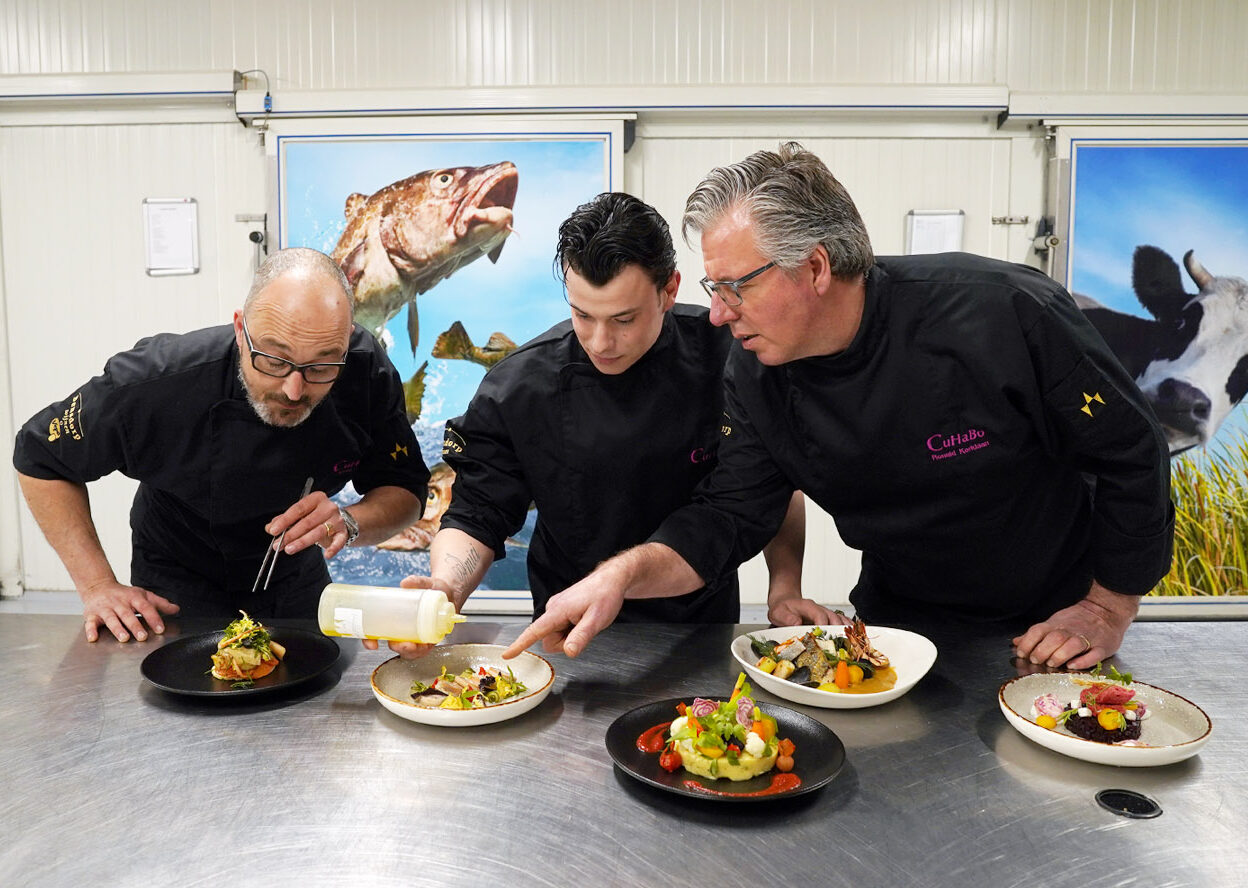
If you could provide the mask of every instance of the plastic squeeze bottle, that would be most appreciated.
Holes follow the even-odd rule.
[[[331,583],[323,591],[319,602],[318,619],[321,631],[328,636],[341,636],[432,644],[438,642],[465,618],[457,613],[443,591],[436,589],[414,589]]]

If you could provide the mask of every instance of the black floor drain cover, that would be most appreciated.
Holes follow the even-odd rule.
[[[1098,792],[1095,797],[1100,806],[1116,814],[1132,818],[1143,819],[1153,818],[1161,815],[1162,809],[1155,801],[1138,792],[1124,789],[1106,789]]]

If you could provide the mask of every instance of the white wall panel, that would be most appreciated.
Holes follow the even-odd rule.
[[[16,427],[48,403],[67,396],[86,379],[98,373],[108,356],[155,332],[187,330],[227,321],[245,296],[252,270],[253,248],[246,237],[252,226],[233,221],[236,213],[264,213],[263,157],[257,134],[234,123],[217,125],[26,127],[0,129],[0,219],[2,223],[7,346],[12,374],[12,419]],[[153,278],[145,274],[141,201],[146,197],[195,197],[199,205],[200,274]],[[90,486],[102,540],[120,578],[129,576],[128,511],[134,484],[125,479],[111,478]],[[65,572],[22,506],[23,564],[29,589],[71,589]]]
[[[620,85],[801,83],[995,83],[1026,91],[1179,92],[1238,92],[1248,83],[1248,54],[1242,51],[1248,28],[1248,4],[1234,0],[820,0],[403,0],[184,0],[8,0],[0,6],[0,74],[264,68],[275,87],[308,89],[523,85]]]

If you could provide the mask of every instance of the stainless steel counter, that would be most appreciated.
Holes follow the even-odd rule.
[[[1146,623],[1133,626],[1117,664],[1143,681],[1173,690],[1201,706],[1214,721],[1213,737],[1199,756],[1160,768],[1122,769],[1074,761],[1035,745],[1010,728],[996,706],[996,688],[1015,673],[1006,638],[929,633],[941,651],[932,672],[904,698],[873,710],[821,710],[792,706],[828,724],[844,742],[849,760],[838,778],[822,790],[784,803],[728,804],[673,796],[640,784],[611,765],[602,740],[614,717],[650,700],[730,690],[738,670],[727,649],[742,626],[618,626],[604,632],[579,661],[551,655],[557,676],[552,695],[532,713],[507,723],[459,730],[419,726],[384,711],[369,692],[369,672],[387,657],[346,641],[335,673],[292,696],[240,703],[173,696],[146,684],[138,665],[161,642],[86,644],[76,616],[0,615],[0,736],[5,762],[0,799],[0,883],[9,886],[249,885],[294,886],[381,884],[481,886],[792,886],[797,884],[857,886],[1239,886],[1248,871],[1247,623]],[[1130,820],[1099,808],[1092,796],[1108,786],[1139,790],[1157,801],[1165,813],[1153,820]],[[456,640],[508,642],[524,623],[473,621],[456,629]],[[184,634],[220,627],[187,624]]]

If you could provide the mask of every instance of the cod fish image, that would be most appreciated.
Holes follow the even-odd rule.
[[[517,348],[516,343],[504,334],[496,331],[489,338],[484,346],[475,346],[461,321],[456,320],[450,328],[438,336],[430,353],[435,358],[465,360],[489,369]]]
[[[517,348],[516,343],[499,331],[491,335],[485,346],[475,346],[461,322],[456,320],[450,328],[437,337],[431,351],[433,358],[463,360],[478,364],[488,370]],[[403,384],[406,414],[409,422],[416,423],[422,411],[428,361],[422,364],[408,381]]]
[[[370,196],[353,192],[345,201],[346,226],[332,254],[355,291],[355,320],[380,338],[386,323],[408,304],[408,337],[414,355],[420,335],[415,298],[484,254],[496,263],[505,241],[512,231],[513,210],[518,184],[518,170],[511,161],[503,161],[485,166],[427,170],[388,185]]]
[[[384,541],[377,544],[377,548],[396,551],[411,551],[428,549],[434,537],[440,528],[441,519],[449,507],[455,472],[445,462],[439,462],[431,470],[431,477],[428,485],[426,505],[422,517],[415,523]]]
[[[423,408],[423,397],[426,386],[425,379],[428,364],[427,360],[417,369],[410,379],[403,383],[403,387],[406,417],[409,423],[414,423],[418,421]]]

